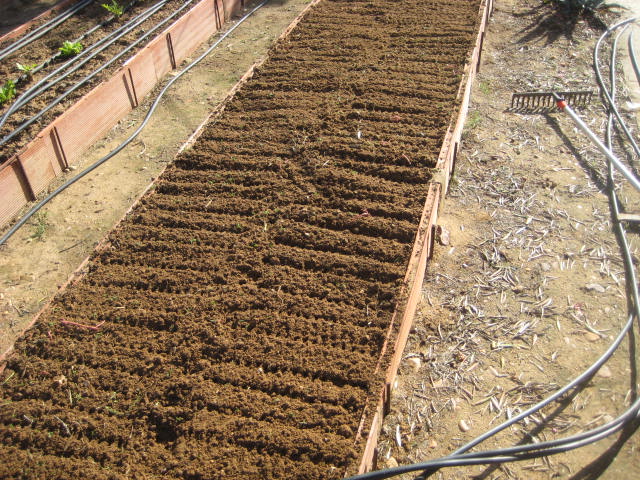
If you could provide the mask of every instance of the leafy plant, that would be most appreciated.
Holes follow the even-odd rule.
[[[34,232],[31,236],[32,239],[39,240],[43,240],[45,234],[49,225],[47,221],[47,216],[48,212],[38,212],[35,216],[36,223]]]
[[[39,65],[37,64],[26,64],[16,63],[16,65],[17,69],[27,76],[30,77],[32,73],[32,71]]]
[[[7,80],[2,88],[0,88],[0,105],[2,105],[8,101],[14,98],[16,94],[15,86],[15,82],[11,80]]]
[[[124,7],[119,4],[116,0],[112,0],[110,4],[105,4],[107,3],[101,5],[102,7],[117,17],[121,16],[124,12]]]
[[[59,49],[61,57],[71,57],[76,55],[80,53],[83,49],[83,45],[79,42],[72,42],[67,40],[63,44]]]

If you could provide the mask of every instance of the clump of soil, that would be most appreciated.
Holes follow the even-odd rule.
[[[0,411],[1,477],[79,476],[89,478],[338,478],[356,466],[367,431],[366,407],[377,400],[383,378],[375,371],[401,287],[431,174],[451,113],[451,108],[474,35],[479,3],[408,1],[398,10],[395,2],[380,0],[363,3],[328,1],[319,4],[273,52],[270,59],[191,149],[183,153],[111,236],[109,244],[94,256],[88,275],[66,290],[18,345],[2,376],[2,399]]]

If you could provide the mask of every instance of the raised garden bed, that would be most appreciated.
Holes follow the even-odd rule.
[[[6,223],[21,208],[47,187],[52,180],[67,168],[74,165],[85,149],[100,138],[129,111],[137,106],[141,100],[166,73],[174,68],[199,45],[210,36],[245,3],[241,0],[192,0],[177,21],[172,17],[169,28],[163,27],[149,37],[154,40],[142,42],[90,82],[80,88],[45,114],[43,122],[46,127],[42,130],[42,123],[34,123],[1,147],[0,185],[0,224]],[[119,50],[143,30],[159,24],[179,7],[186,3],[182,0],[169,0],[167,4],[147,21],[141,23],[131,35],[124,37],[74,73],[74,78],[81,79],[108,59],[111,48]],[[0,134],[4,138],[17,127],[71,86],[71,81],[64,81],[9,117]],[[2,63],[10,70],[15,70],[15,60],[30,63],[22,57],[27,54],[22,50]],[[41,58],[52,52],[45,38],[26,47],[30,50],[44,48]],[[101,35],[124,22],[124,15],[93,35]],[[141,50],[121,66],[123,61],[137,49]],[[33,77],[32,83],[38,80],[38,75],[45,75],[44,71]],[[132,7],[131,14],[140,13]],[[0,116],[9,108],[7,103]],[[53,43],[60,43],[62,36]],[[100,79],[106,80],[95,86]]]
[[[61,294],[17,347],[3,374],[0,424],[2,476],[57,471],[95,478],[121,475],[154,478],[335,478],[372,466],[380,396],[397,362],[396,352],[410,313],[428,254],[430,227],[437,213],[438,185],[430,183],[455,106],[462,101],[459,87],[477,30],[486,17],[478,15],[478,3],[465,0],[438,3],[415,0],[358,3],[325,0],[313,8],[227,106],[225,112],[207,127],[112,234],[90,263],[90,271]]]

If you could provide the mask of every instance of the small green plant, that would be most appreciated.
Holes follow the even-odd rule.
[[[489,83],[485,81],[481,81],[478,85],[479,90],[485,95],[489,95],[491,93],[491,89]]]
[[[83,50],[83,45],[79,42],[73,42],[66,40],[68,41],[64,41],[63,45],[59,48],[60,54],[63,58],[70,57],[77,55]]]
[[[18,70],[28,77],[30,77],[33,71],[38,65],[37,63],[35,64],[26,64],[16,63],[16,66]]]
[[[466,124],[466,128],[469,130],[472,130],[478,127],[480,124],[482,120],[481,115],[478,111],[474,111],[469,114]]]
[[[15,82],[11,80],[7,80],[2,88],[0,88],[0,105],[2,105],[8,101],[14,98],[16,94],[15,86]]]
[[[109,413],[116,416],[120,416],[124,415],[123,413],[105,404],[104,409],[105,410]]]
[[[102,7],[111,13],[116,17],[118,17],[122,15],[124,11],[124,9],[116,0],[112,0],[110,4],[105,4],[107,3],[101,5]]]
[[[43,240],[49,225],[47,221],[47,216],[48,212],[38,212],[35,216],[35,230],[31,237],[32,239],[39,240]]]

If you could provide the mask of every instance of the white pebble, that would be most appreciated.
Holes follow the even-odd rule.
[[[458,424],[459,428],[462,432],[466,432],[470,430],[471,427],[469,425],[464,419],[461,419]]]

